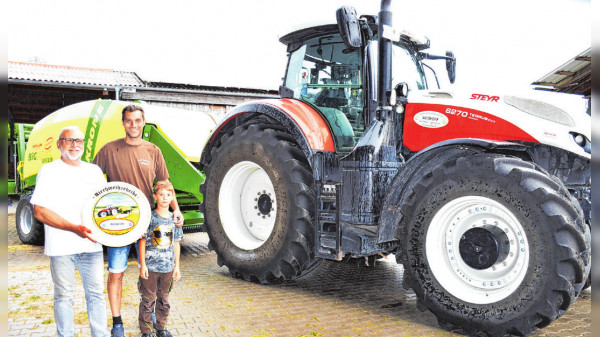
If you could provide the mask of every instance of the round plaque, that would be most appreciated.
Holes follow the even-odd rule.
[[[146,197],[138,188],[130,184],[123,182],[110,182],[97,188],[93,191],[85,202],[82,211],[82,221],[84,225],[92,231],[91,237],[98,242],[106,246],[115,247],[119,247],[128,245],[138,240],[148,229],[151,216],[151,211],[150,206]]]

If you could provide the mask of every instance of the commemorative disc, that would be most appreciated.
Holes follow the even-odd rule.
[[[138,188],[130,184],[123,182],[110,182],[95,188],[85,201],[82,211],[82,223],[92,231],[91,237],[98,242],[106,246],[115,247],[119,247],[128,245],[138,240],[147,230],[150,222],[151,214],[150,206],[146,197]]]

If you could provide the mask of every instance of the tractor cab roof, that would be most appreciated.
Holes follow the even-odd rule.
[[[290,52],[299,48],[302,44],[302,43],[308,39],[327,34],[338,34],[339,32],[337,24],[327,24],[325,25],[318,25],[300,29],[287,34],[280,38],[280,42],[287,45],[287,51]],[[402,40],[414,44],[416,50],[428,49],[430,45],[430,41],[426,36],[415,34],[406,30],[396,29],[396,35]],[[374,32],[376,31],[376,25],[370,25]]]
[[[305,40],[312,38],[328,34],[335,34],[339,33],[337,24],[328,24],[326,25],[314,26],[297,30],[292,32],[285,35],[280,38],[280,42],[288,46],[288,52],[293,51],[300,47]]]

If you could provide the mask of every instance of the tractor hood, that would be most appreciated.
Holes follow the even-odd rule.
[[[503,141],[524,141],[541,143],[564,149],[586,158],[591,158],[591,118],[585,111],[584,100],[576,96],[551,93],[503,94],[492,91],[455,91],[424,90],[409,92],[406,110],[405,131],[409,148],[414,150],[428,143],[450,138],[479,138]],[[433,131],[434,136],[429,139],[420,139],[414,132],[419,132],[419,128],[427,128],[429,132]],[[415,126],[415,131],[411,130],[409,126]]]

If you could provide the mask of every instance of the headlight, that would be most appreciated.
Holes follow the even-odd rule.
[[[540,101],[518,97],[512,96],[505,96],[504,99],[505,103],[534,116],[545,119],[571,127],[575,126],[573,119],[565,112],[557,107]]]
[[[572,132],[571,131],[571,135],[576,144],[583,148],[586,153],[590,153],[591,155],[591,142],[583,135],[578,133]]]

